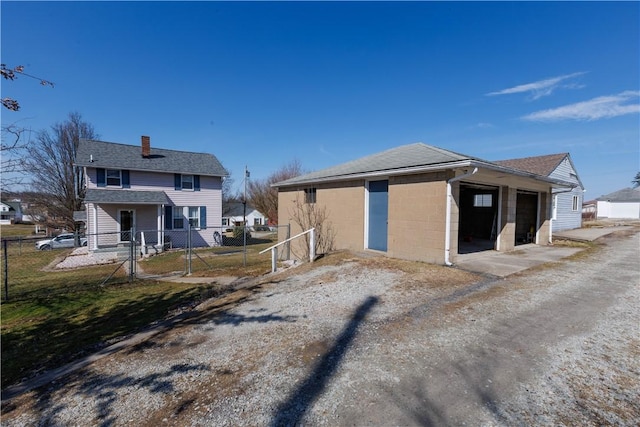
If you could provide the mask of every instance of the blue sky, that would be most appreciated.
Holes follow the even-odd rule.
[[[296,158],[309,172],[404,144],[421,142],[490,160],[569,152],[591,199],[628,186],[640,167],[640,2],[609,3],[557,2],[512,3],[352,2],[219,3],[215,2],[1,2],[1,58],[7,66],[24,65],[26,72],[56,83],[52,89],[25,77],[2,83],[2,96],[16,97],[22,106],[19,112],[2,111],[2,124],[16,123],[37,131],[63,119],[74,110],[95,127],[102,140],[139,145],[141,135],[150,135],[152,146],[214,153],[230,171],[239,189],[246,163],[254,178],[260,178]]]

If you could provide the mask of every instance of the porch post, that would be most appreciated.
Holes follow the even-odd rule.
[[[157,243],[162,249],[164,246],[164,234],[162,228],[164,222],[162,217],[164,212],[163,205],[157,205]]]
[[[98,225],[97,223],[98,221],[97,206],[94,202],[94,204],[92,204],[92,212],[93,216],[92,227],[93,236],[92,243],[92,249],[97,251],[98,247]]]

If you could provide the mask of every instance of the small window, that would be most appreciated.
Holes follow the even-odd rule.
[[[183,207],[178,206],[174,206],[173,209],[173,229],[183,229],[184,227],[184,218]]]
[[[199,207],[189,207],[188,210],[188,214],[189,224],[194,228],[199,228],[200,226],[200,211]]]
[[[314,188],[304,189],[305,193],[305,203],[310,204],[316,203],[316,188]]]
[[[474,207],[492,207],[492,194],[475,194],[474,197]]]
[[[575,211],[573,212],[578,211],[579,201],[579,196],[575,195],[574,195],[572,199],[572,210]]]
[[[120,187],[122,185],[121,174],[121,170],[107,169],[106,172],[106,182],[107,186],[116,186]]]
[[[229,226],[229,218],[222,218],[222,226]]]
[[[194,176],[192,175],[183,175],[185,174],[181,175],[181,188],[184,189],[189,190],[193,190],[194,188]]]

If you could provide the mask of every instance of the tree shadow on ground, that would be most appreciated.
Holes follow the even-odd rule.
[[[146,389],[149,393],[169,398],[175,394],[174,381],[176,376],[191,373],[210,371],[210,367],[202,364],[191,364],[181,363],[172,365],[167,371],[142,376],[118,374],[109,375],[103,374],[98,374],[87,369],[74,373],[69,380],[59,384],[45,393],[41,393],[34,408],[39,415],[39,425],[58,425],[57,416],[62,412],[71,408],[56,402],[55,393],[71,387],[77,390],[75,393],[80,399],[95,402],[95,408],[87,408],[83,410],[95,412],[95,422],[99,425],[104,427],[118,424],[124,421],[117,418],[116,402],[128,388]]]
[[[177,293],[167,299],[165,295],[155,295],[120,303],[107,312],[100,312],[97,308],[89,311],[85,319],[80,322],[75,319],[58,316],[54,319],[46,320],[32,326],[25,337],[25,331],[7,332],[2,335],[3,345],[2,358],[3,368],[2,413],[6,414],[12,407],[8,400],[30,389],[36,389],[46,384],[51,378],[33,376],[54,368],[66,376],[65,364],[80,362],[79,366],[86,366],[89,362],[82,364],[83,357],[92,354],[100,357],[120,351],[129,355],[162,345],[167,334],[180,327],[208,324],[212,327],[223,325],[239,326],[244,323],[295,322],[297,317],[264,312],[245,314],[232,312],[235,307],[254,298],[261,290],[260,284],[237,291],[221,292],[205,309],[197,309],[192,306],[181,309],[179,314],[166,318],[167,311],[185,301],[185,297],[192,294],[192,289]],[[43,299],[41,305],[48,310],[55,310],[70,297],[65,295],[52,299]],[[133,332],[146,334],[145,338],[136,344],[118,345],[123,343],[124,338]],[[110,337],[121,337],[114,347],[95,331],[103,329],[108,324]],[[49,349],[46,356],[28,357],[30,347]],[[8,387],[22,376],[32,376],[28,381]],[[10,365],[14,376],[6,378],[4,368]]]
[[[358,328],[364,320],[366,316],[379,301],[378,297],[370,296],[359,306],[352,316],[349,322],[335,341],[332,348],[319,359],[309,376],[294,390],[285,401],[281,403],[275,411],[271,426],[294,425],[299,425],[308,411],[325,389],[327,384],[338,368],[343,358],[350,347],[357,333]]]

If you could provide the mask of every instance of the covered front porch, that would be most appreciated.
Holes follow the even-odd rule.
[[[134,239],[142,248],[151,248],[155,251],[163,251],[166,240],[164,229],[164,214],[168,199],[165,193],[161,191],[138,191],[89,189],[85,198],[87,219],[87,236],[89,249],[95,251],[128,247]]]

